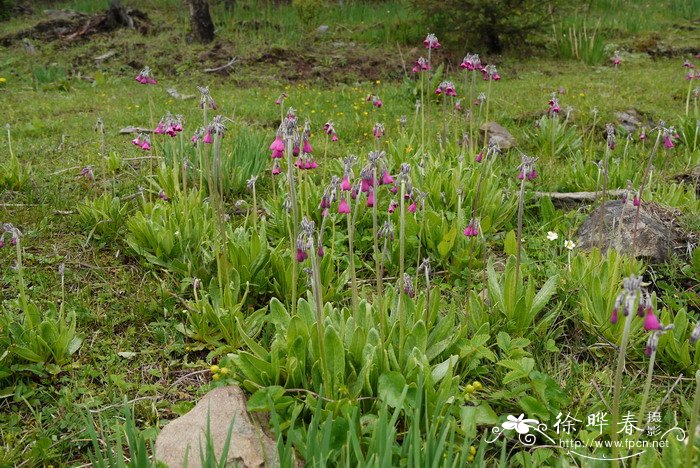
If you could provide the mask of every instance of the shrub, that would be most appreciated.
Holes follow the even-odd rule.
[[[538,0],[445,0],[441,2],[435,2],[431,0],[411,0],[416,8],[423,14],[427,24],[439,37],[444,44],[451,48],[462,49],[466,46],[472,47],[483,46],[488,52],[499,53],[509,46],[517,45],[534,33],[551,24],[550,20],[556,9],[570,3],[570,0],[556,0],[549,2],[542,2]]]

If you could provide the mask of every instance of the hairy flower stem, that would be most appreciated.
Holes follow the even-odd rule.
[[[223,173],[221,163],[221,135],[217,132],[214,137],[213,153],[214,181],[214,193],[209,196],[215,200],[215,206],[217,213],[218,225],[220,230],[221,240],[220,252],[222,273],[220,288],[222,293],[221,297],[224,298],[223,291],[228,287],[230,279],[229,270],[227,230],[226,226],[223,195]],[[234,304],[227,304],[231,306]]]
[[[326,163],[329,144],[329,138],[330,138],[328,133],[326,133],[323,162],[323,167],[322,180],[326,180],[326,173],[328,164]]]
[[[687,118],[689,114],[690,104],[690,99],[692,91],[693,80],[689,80],[689,81],[686,100],[685,107],[685,115]]]
[[[488,128],[489,116],[491,96],[491,91],[492,79],[488,79],[487,92],[485,116],[485,123],[486,125],[484,131],[484,145],[488,145],[489,141],[488,136]]]
[[[430,277],[430,273],[429,268],[425,268],[424,270],[426,286],[426,302],[425,321],[425,325],[429,330],[430,318]]]
[[[353,315],[357,313],[358,307],[358,291],[357,280],[354,257],[354,227],[355,225],[354,220],[356,216],[351,217],[350,212],[346,214],[347,219],[348,231],[349,264],[351,275],[352,303],[353,311]],[[348,196],[347,201],[350,207],[352,202],[352,197]],[[355,215],[357,212],[357,205],[355,208]]]
[[[659,128],[656,140],[649,157],[645,171],[640,186],[638,198],[639,203],[637,204],[633,229],[631,251],[632,258],[634,256],[636,244],[637,230],[644,189],[652,167],[653,159],[658,150],[661,139],[662,129]]]
[[[19,284],[19,294],[20,306],[26,316],[28,312],[28,305],[26,297],[26,288],[23,275],[23,263],[22,246],[21,248],[22,241],[18,238],[15,245],[16,250],[17,264],[17,269]]]
[[[316,257],[316,253],[312,247],[310,254],[312,269],[312,287],[316,305],[316,323],[318,336],[319,350],[320,354],[319,359],[321,366],[322,375],[325,375],[326,370],[325,359],[325,347],[323,318],[323,305],[321,293],[321,285],[318,261]]]
[[[151,130],[155,128],[153,109],[154,108],[152,94],[149,88],[148,97],[149,119],[150,126]],[[152,153],[153,157],[149,159],[149,181],[153,179],[154,169],[154,160],[156,157],[156,150],[157,146],[153,140],[152,150],[153,149]],[[149,201],[152,202],[153,194],[149,189]]]
[[[446,93],[443,93],[442,113],[443,121],[442,143],[446,146],[447,144],[447,98]]]
[[[613,452],[612,456],[614,467],[618,464],[616,459],[619,455],[619,447],[616,445],[619,438],[617,428],[619,420],[620,406],[620,399],[622,387],[622,375],[625,367],[626,355],[626,350],[628,345],[632,321],[635,314],[632,309],[625,318],[625,322],[623,332],[622,339],[619,351],[616,370],[614,378],[612,411],[611,432]]]
[[[700,369],[697,370],[695,375],[696,383],[696,388],[693,403],[691,418],[688,430],[688,437],[685,460],[685,466],[693,466],[693,457],[695,450],[695,437],[698,424],[698,420],[700,413]]]
[[[290,253],[293,265],[292,268],[292,315],[295,315],[296,311],[298,272],[298,263],[294,261],[295,255],[295,240],[298,234],[298,225],[299,219],[295,193],[292,155],[293,153],[293,142],[291,138],[287,138],[286,144],[287,146],[286,151],[287,157],[289,193],[289,201],[291,206],[292,216],[292,220],[290,234]]]
[[[523,215],[524,209],[524,205],[525,185],[527,177],[524,175],[521,181],[521,185],[519,193],[518,218],[517,233],[517,250],[515,272],[515,284],[517,288],[518,282],[518,278],[520,271],[521,258],[522,236]]]
[[[400,199],[399,203],[400,205],[400,215],[399,238],[399,262],[400,266],[399,279],[399,291],[402,291],[401,282],[403,281],[405,270],[405,199],[404,201],[405,193],[405,181],[403,177],[401,178]]]
[[[258,213],[257,204],[256,189],[256,185],[254,182],[252,186],[253,204],[253,226],[255,231],[257,232],[257,223]]]
[[[11,128],[9,124],[6,124],[7,136],[8,142],[8,146],[11,160],[12,159],[14,159],[14,156],[12,148],[11,137]]]
[[[373,230],[373,244],[375,263],[375,269],[377,277],[376,287],[377,293],[377,299],[379,302],[381,310],[382,288],[381,261],[381,257],[378,245],[378,206],[377,175],[378,177],[376,166],[373,170],[373,192],[374,202],[372,208]]]
[[[424,158],[425,150],[425,96],[424,98],[425,90],[425,72],[421,72],[421,158]]]
[[[600,209],[599,226],[599,249],[602,250],[603,244],[603,240],[605,228],[604,223],[605,207],[607,191],[608,181],[609,157],[610,149],[609,145],[606,145],[604,160],[603,173],[603,181],[601,201]]]
[[[655,366],[656,349],[653,349],[650,358],[647,375],[644,386],[643,390],[641,406],[637,414],[637,421],[641,422],[646,410],[647,406],[650,389],[653,378],[654,364]],[[637,431],[634,437],[635,442],[641,434],[641,432]]]

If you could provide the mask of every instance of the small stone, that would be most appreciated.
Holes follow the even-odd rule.
[[[209,420],[209,429],[216,454],[217,460],[221,459],[224,444],[231,427],[231,437],[225,465],[252,468],[267,466],[279,466],[279,459],[275,442],[250,415],[246,408],[246,399],[242,390],[237,386],[228,386],[214,389],[205,395],[190,412],[168,423],[161,431],[156,440],[155,447],[155,458],[171,467],[185,466],[185,455],[187,451],[187,467],[198,468],[202,466],[200,459],[200,447],[206,447],[207,420]]]
[[[515,146],[516,140],[510,132],[496,122],[488,122],[481,125],[480,129],[482,145],[485,145],[487,142],[484,142],[484,136],[488,135],[488,142],[495,141],[501,150],[507,150]]]
[[[325,35],[329,30],[329,26],[327,25],[320,25],[317,29],[316,31],[321,35]]]

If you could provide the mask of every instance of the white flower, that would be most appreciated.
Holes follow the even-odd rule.
[[[507,421],[503,422],[502,425],[503,429],[507,430],[511,430],[515,429],[519,434],[528,434],[530,427],[535,427],[540,421],[533,419],[526,419],[523,413],[517,418],[511,415],[507,415]]]
[[[557,233],[553,231],[549,231],[547,234],[547,239],[549,239],[551,241],[557,240],[558,239],[558,235]]]
[[[569,250],[573,250],[576,246],[576,244],[571,240],[566,240],[564,243],[565,248],[566,248]]]

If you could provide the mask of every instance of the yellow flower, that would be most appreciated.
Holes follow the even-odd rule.
[[[483,388],[482,384],[478,381],[474,381],[472,385],[474,387],[475,391],[481,390]]]
[[[219,366],[217,365],[213,365],[210,367],[210,371],[215,374],[219,372],[220,370]]]
[[[223,367],[220,369],[220,373],[223,375],[225,375],[229,373],[229,369],[227,367]]]
[[[470,446],[469,450],[469,454],[471,455],[475,455],[476,453],[476,448],[474,446]]]
[[[378,85],[382,83],[381,82],[380,80],[376,80],[376,82],[374,82]]]
[[[474,386],[470,384],[468,384],[467,386],[466,384],[465,391],[468,393],[473,393],[475,390]]]
[[[7,80],[5,79],[7,78],[1,77],[0,78],[0,84],[2,84],[6,83]]]
[[[214,374],[213,377],[212,377],[214,381],[218,381],[220,378],[220,374]]]

